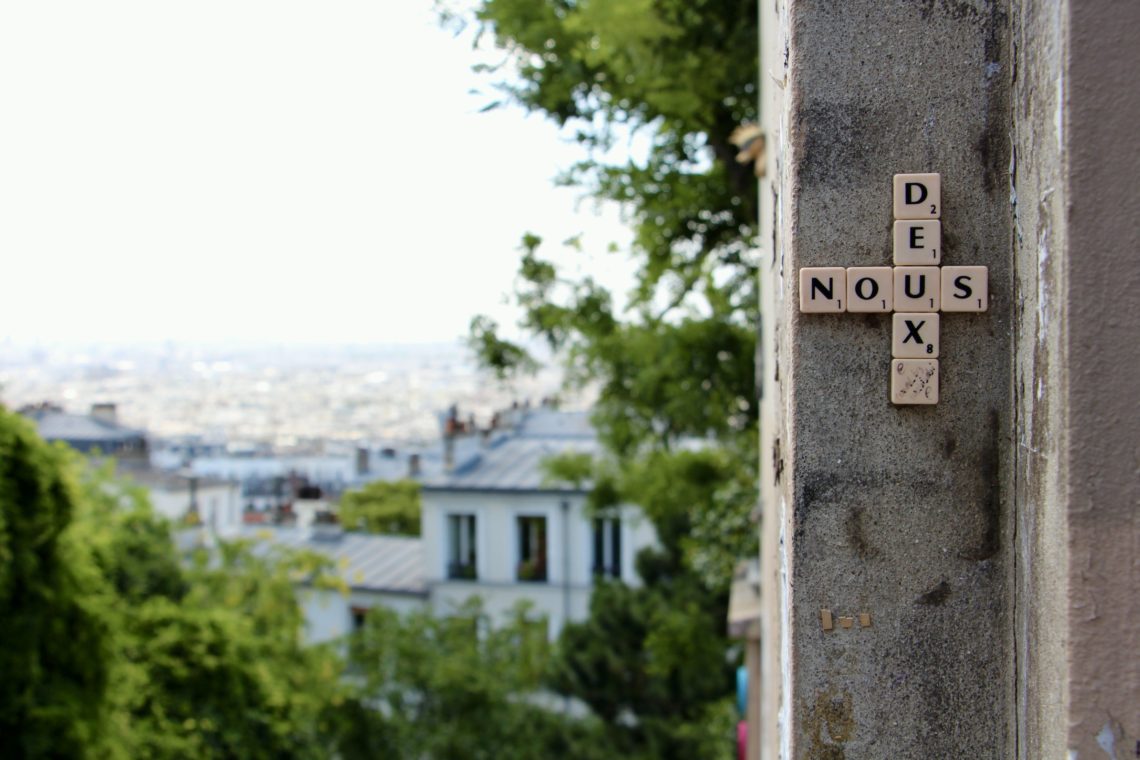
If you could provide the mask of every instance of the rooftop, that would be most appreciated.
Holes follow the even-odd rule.
[[[426,596],[427,588],[424,572],[423,546],[421,538],[378,535],[340,531],[337,527],[325,532],[319,528],[274,528],[258,526],[245,526],[239,537],[262,542],[267,546],[279,546],[315,552],[329,558],[338,574],[349,587],[355,590]]]
[[[457,446],[454,468],[424,478],[424,489],[431,491],[532,491],[580,493],[588,487],[548,481],[541,462],[557,455],[569,453],[599,453],[601,448],[586,412],[563,412],[546,407],[524,412],[512,427],[493,432],[483,444],[463,447],[461,455]]]
[[[146,438],[143,431],[121,425],[115,422],[85,414],[76,414],[53,409],[42,409],[24,413],[36,423],[40,437],[50,441],[59,440],[67,442],[115,442],[135,440]]]

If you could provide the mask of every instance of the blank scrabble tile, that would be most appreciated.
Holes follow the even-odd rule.
[[[891,402],[897,405],[929,405],[938,403],[939,395],[938,372],[940,362],[936,359],[892,359],[891,368]]]
[[[936,173],[927,174],[896,174],[893,181],[894,213],[895,219],[939,219],[941,215],[940,190],[940,175]]]
[[[800,290],[799,299],[801,313],[836,313],[846,311],[847,294],[846,269],[841,267],[828,267],[824,268],[801,268],[799,279]]]
[[[847,312],[890,312],[893,307],[893,276],[891,267],[850,267],[846,269],[847,293]]]
[[[895,265],[939,265],[941,261],[941,222],[934,220],[899,220],[894,223],[893,260]]]
[[[894,310],[905,312],[931,312],[938,311],[940,307],[941,276],[939,267],[902,266],[893,268],[894,290]]]
[[[892,357],[897,358],[924,358],[933,359],[939,357],[939,334],[940,326],[939,313],[906,313],[896,312],[893,316],[892,343]]]
[[[941,269],[941,277],[942,311],[951,312],[982,312],[988,309],[988,271],[986,266],[948,266]]]

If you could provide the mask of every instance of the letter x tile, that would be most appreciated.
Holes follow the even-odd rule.
[[[898,358],[939,358],[939,313],[914,313],[896,312],[893,316],[892,345],[892,356]]]

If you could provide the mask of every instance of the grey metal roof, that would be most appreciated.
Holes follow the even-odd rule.
[[[564,412],[551,409],[538,409],[528,413],[519,427],[518,436],[523,437],[580,438],[595,439],[596,435],[589,418],[589,412],[583,411]]]
[[[582,493],[588,490],[589,484],[578,486],[550,481],[544,472],[543,461],[560,454],[571,453],[599,453],[601,448],[585,412],[560,412],[548,409],[541,409],[527,413],[517,426],[493,437],[487,445],[479,446],[460,454],[457,448],[456,465],[450,472],[440,472],[423,480],[424,489],[430,491],[529,491]]]
[[[142,438],[146,435],[141,431],[87,415],[74,414],[54,411],[45,411],[29,415],[35,422],[40,436],[46,440],[61,440],[67,442],[96,442],[133,440]]]
[[[316,552],[329,558],[338,574],[350,588],[358,590],[426,596],[427,588],[424,570],[423,544],[420,538],[377,535],[347,532],[325,534],[318,529],[302,528],[277,528],[261,526],[244,526],[240,534],[242,538],[265,542],[266,544]]]

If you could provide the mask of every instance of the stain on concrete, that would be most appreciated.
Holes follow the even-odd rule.
[[[779,437],[774,440],[772,449],[773,463],[773,478],[775,483],[778,484],[781,482],[784,465],[784,460],[782,452],[781,441]]]
[[[864,133],[871,126],[885,121],[868,108],[842,103],[818,102],[804,108],[799,114],[798,125],[804,136],[798,175],[804,184],[825,187],[848,187],[863,179],[871,168],[866,145],[870,136]]]
[[[981,489],[978,518],[980,522],[981,538],[978,546],[961,554],[962,558],[977,561],[987,560],[997,554],[1000,548],[1001,518],[1000,442],[1000,422],[997,410],[991,409],[988,415],[986,436],[980,448],[978,459],[979,481]]]
[[[852,696],[846,692],[837,694],[834,689],[818,692],[812,705],[804,705],[803,716],[804,732],[808,738],[807,757],[813,760],[845,760],[846,756],[844,745],[851,739],[855,726]]]
[[[951,585],[944,579],[935,586],[917,598],[915,603],[930,606],[942,606],[948,600],[952,593]]]
[[[879,555],[879,550],[870,544],[867,538],[864,523],[865,509],[861,507],[853,507],[849,512],[846,522],[846,532],[848,542],[859,558],[864,560],[873,558]]]
[[[951,433],[947,433],[944,439],[943,450],[944,454],[947,459],[951,459],[957,448],[958,442],[955,436]]]

